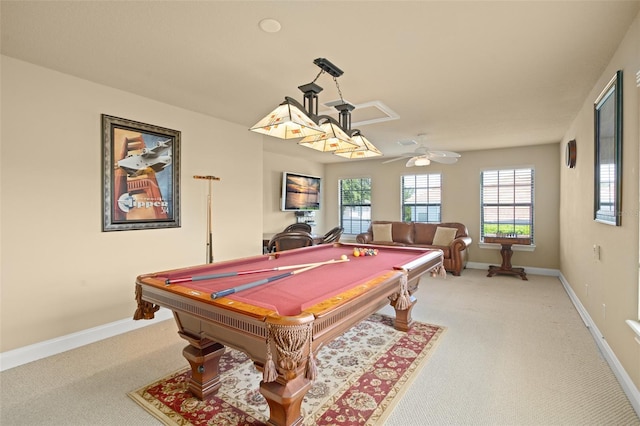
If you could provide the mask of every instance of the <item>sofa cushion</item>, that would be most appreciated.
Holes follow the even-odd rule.
[[[438,226],[443,227],[452,228],[456,228],[458,231],[455,238],[468,235],[468,230],[467,232],[466,226],[460,223],[450,222],[446,223],[442,222],[444,223],[439,223]]]
[[[429,223],[414,223],[414,243],[422,245],[431,245],[437,228],[437,224]]]
[[[392,233],[393,241],[397,243],[406,244],[414,244],[414,240],[413,236],[414,230],[414,223],[406,222],[393,222],[392,227]]]
[[[458,230],[457,228],[437,227],[434,237],[433,241],[433,245],[442,246],[446,246],[450,245],[455,238],[456,234]]]
[[[372,228],[373,240],[379,242],[393,242],[392,235],[392,223],[381,223],[379,224],[372,224]]]

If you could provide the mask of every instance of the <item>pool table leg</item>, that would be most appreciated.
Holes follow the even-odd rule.
[[[270,417],[267,424],[271,425],[282,426],[301,425],[304,419],[301,414],[301,405],[305,395],[312,385],[312,381],[306,378],[302,374],[291,380],[284,381],[281,375],[275,382],[268,382],[261,381],[260,386],[260,391],[267,401],[270,409]]]
[[[217,342],[206,339],[198,340],[190,338],[180,333],[182,337],[188,340],[191,343],[183,349],[183,355],[190,364],[192,372],[188,385],[188,390],[195,396],[201,400],[203,400],[210,395],[215,394],[221,385],[219,377],[219,361],[225,351],[225,346]]]
[[[408,308],[403,310],[398,309],[396,306],[397,299],[391,301],[391,305],[395,308],[395,315],[394,328],[400,331],[408,331],[413,321],[412,317],[411,312],[414,306],[417,302],[417,300],[414,296],[410,296],[410,303]]]

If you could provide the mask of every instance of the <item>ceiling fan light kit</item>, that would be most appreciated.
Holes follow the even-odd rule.
[[[449,151],[431,150],[422,144],[412,152],[406,152],[398,157],[382,162],[384,164],[404,159],[409,158],[405,165],[406,167],[423,166],[429,165],[433,162],[445,164],[453,164],[457,162],[461,155],[455,152]],[[421,134],[417,136],[423,140],[425,135]],[[409,143],[405,142],[401,145],[409,145]]]
[[[413,165],[418,166],[425,166],[431,164],[431,162],[428,158],[424,157],[420,156],[422,157],[418,157],[413,161]],[[409,166],[408,162],[407,165],[408,166]]]
[[[321,70],[312,82],[298,87],[304,94],[304,106],[290,97],[285,97],[285,101],[279,106],[248,130],[283,139],[303,138],[297,143],[303,146],[324,152],[329,152],[346,158],[353,159],[379,156],[383,155],[371,142],[366,139],[358,129],[351,129],[351,112],[355,107],[343,100],[337,78],[344,72],[325,58],[318,58],[313,61]],[[318,115],[318,95],[323,89],[314,82],[324,73],[328,73],[334,78],[342,103],[334,106],[339,112],[339,121],[324,115]]]

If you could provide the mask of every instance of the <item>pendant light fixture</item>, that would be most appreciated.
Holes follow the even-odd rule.
[[[284,139],[302,138],[298,143],[304,146],[324,152],[331,152],[346,158],[365,158],[383,154],[357,130],[351,130],[351,111],[356,107],[343,101],[342,94],[336,78],[344,73],[326,58],[318,58],[313,61],[321,70],[312,82],[298,87],[304,94],[304,106],[289,97],[285,97],[285,101],[269,114],[249,129],[256,132]],[[334,106],[340,111],[339,122],[328,116],[318,116],[318,94],[324,89],[314,82],[324,73],[330,74],[333,78],[339,93],[342,104]]]

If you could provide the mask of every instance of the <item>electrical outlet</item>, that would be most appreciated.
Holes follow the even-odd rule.
[[[594,260],[600,260],[600,246],[596,244],[594,244],[593,247],[593,256]]]

